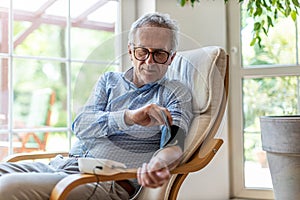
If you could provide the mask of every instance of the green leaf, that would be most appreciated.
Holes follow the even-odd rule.
[[[293,3],[295,7],[300,7],[300,4],[299,4],[298,0],[292,0]]]
[[[289,0],[285,0],[285,7],[286,5],[285,12],[285,17],[288,17],[290,15],[291,11],[290,3]]]
[[[247,10],[250,14],[251,16],[253,12],[253,2],[252,4],[250,0],[247,5]]]
[[[283,9],[284,11],[284,8],[280,2],[281,1],[277,0],[276,3],[277,9],[282,11]]]
[[[272,26],[273,27],[274,27],[272,19],[270,16],[267,16],[268,27]]]
[[[291,8],[289,7],[287,8],[286,8],[285,12],[285,16],[288,17],[289,16],[291,12]]]
[[[272,6],[275,6],[276,2],[276,0],[271,0],[272,2],[271,1]]]
[[[185,6],[186,2],[186,0],[177,0],[177,1],[182,7]]]
[[[254,11],[253,7],[249,7],[249,4],[247,10],[249,14],[249,16],[252,16],[253,15],[253,11]]]
[[[262,2],[263,7],[267,8],[265,9],[269,8],[265,0],[263,0],[263,4]]]
[[[276,8],[274,11],[274,18],[275,20],[278,19],[278,10]]]
[[[263,11],[261,7],[257,7],[255,13],[254,12],[254,17],[257,16],[261,16],[261,15]]]
[[[265,27],[262,27],[263,31],[265,35],[268,35],[268,31],[269,30],[265,29]]]
[[[260,36],[257,37],[258,41],[258,44],[260,48],[262,47],[261,42],[262,41]]]
[[[261,23],[260,22],[256,22],[254,25],[253,31],[254,30],[255,31],[259,31],[261,28]]]
[[[191,6],[194,7],[195,0],[191,0]]]
[[[292,16],[290,17],[294,20],[292,21],[296,21],[297,17],[297,12],[294,10],[293,10],[290,15]]]
[[[200,0],[190,0],[191,5],[193,8],[196,1],[197,2],[198,2],[199,4]],[[187,3],[189,0],[185,0]]]
[[[254,46],[256,43],[256,38],[253,38],[251,42],[250,41],[250,46]]]

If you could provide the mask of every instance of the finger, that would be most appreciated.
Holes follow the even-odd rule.
[[[161,182],[160,178],[154,174],[157,172],[150,172],[149,165],[147,164],[145,164],[143,165],[141,183],[142,186],[154,188],[161,184],[160,182]]]
[[[148,125],[151,121],[151,120],[148,114],[144,112],[139,110],[136,110],[134,111],[133,120],[135,124],[144,125]]]
[[[166,108],[162,108],[160,111],[161,116],[165,125],[171,126],[172,124],[173,119],[172,118],[170,111]]]
[[[137,176],[138,184],[141,185],[142,185],[141,182],[142,184],[141,172],[142,174],[142,169],[140,166],[137,171]]]
[[[149,163],[149,170],[152,171],[158,171],[168,167],[167,162],[161,158],[160,158],[156,156],[152,158]]]
[[[164,122],[163,118],[160,113],[161,109],[160,111],[159,107],[155,106],[152,106],[148,111],[147,113],[149,116],[151,120],[151,123],[154,125],[159,125],[164,124]]]
[[[170,175],[170,173],[167,167],[167,166],[166,162],[156,157],[154,157],[150,162],[148,165],[148,174],[147,172],[148,179],[150,184],[151,182],[151,186],[156,187],[161,185],[169,179]]]
[[[163,169],[165,170],[161,170],[156,172],[156,176],[160,177],[160,179],[164,180],[168,180],[171,176],[171,174],[169,170],[167,169]]]
[[[150,187],[155,188],[161,186],[169,180],[170,176],[169,172],[166,168],[165,170],[152,172],[150,173],[148,172],[147,174],[149,182],[148,181],[147,187]]]
[[[147,186],[147,164],[145,163],[142,165],[141,173],[140,177],[141,175],[140,181],[141,179],[140,184],[140,185],[145,186]]]
[[[148,172],[147,175],[147,180],[148,186],[153,187],[157,187],[155,186],[160,185],[163,180],[160,176],[157,175],[157,171],[152,171],[154,172]]]
[[[169,110],[167,109],[165,109],[165,112],[170,125],[174,124],[173,123],[173,119]]]

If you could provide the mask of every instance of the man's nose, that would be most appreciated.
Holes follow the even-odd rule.
[[[155,62],[153,58],[153,52],[152,54],[150,51],[149,56],[146,60],[145,63],[149,65],[150,64],[156,63]]]

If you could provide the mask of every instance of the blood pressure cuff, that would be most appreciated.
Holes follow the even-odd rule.
[[[163,126],[162,130],[161,131],[161,135],[160,148],[164,148],[164,147],[177,145],[181,147],[182,151],[184,148],[185,133],[184,130],[179,127],[175,125],[172,125],[170,128],[170,130],[167,126]]]

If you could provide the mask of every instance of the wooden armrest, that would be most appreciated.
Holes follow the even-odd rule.
[[[100,182],[116,180],[123,180],[128,179],[137,178],[137,169],[129,169],[125,171],[127,172],[122,172],[112,175],[103,175],[83,174],[76,174],[70,175],[58,182],[55,187],[52,191],[50,198],[50,200],[61,200],[66,199],[67,196],[72,189],[82,184],[100,181]]]
[[[39,152],[37,153],[20,153],[11,155],[3,159],[4,162],[16,162],[22,160],[29,160],[42,159],[53,158],[58,155],[61,155],[65,157],[69,155],[69,153],[67,152],[50,152],[52,153],[46,152]]]
[[[121,172],[113,175],[104,175],[82,174],[78,174],[70,175],[58,182],[55,187],[52,191],[50,198],[50,200],[64,200],[67,196],[71,190],[80,185],[83,184],[100,181],[100,182],[109,181],[123,180],[128,179],[137,178],[137,169],[129,169],[125,172]],[[186,174],[197,171],[205,167],[214,156],[224,141],[220,139],[212,139],[206,143],[200,148],[199,152],[194,155],[189,162],[179,166],[171,171],[171,174]]]
[[[177,167],[173,170],[170,172],[173,174],[189,174],[187,173],[198,171],[206,166],[212,159],[219,149],[223,143],[223,139],[211,139],[202,145],[196,153],[191,157],[189,161]]]

